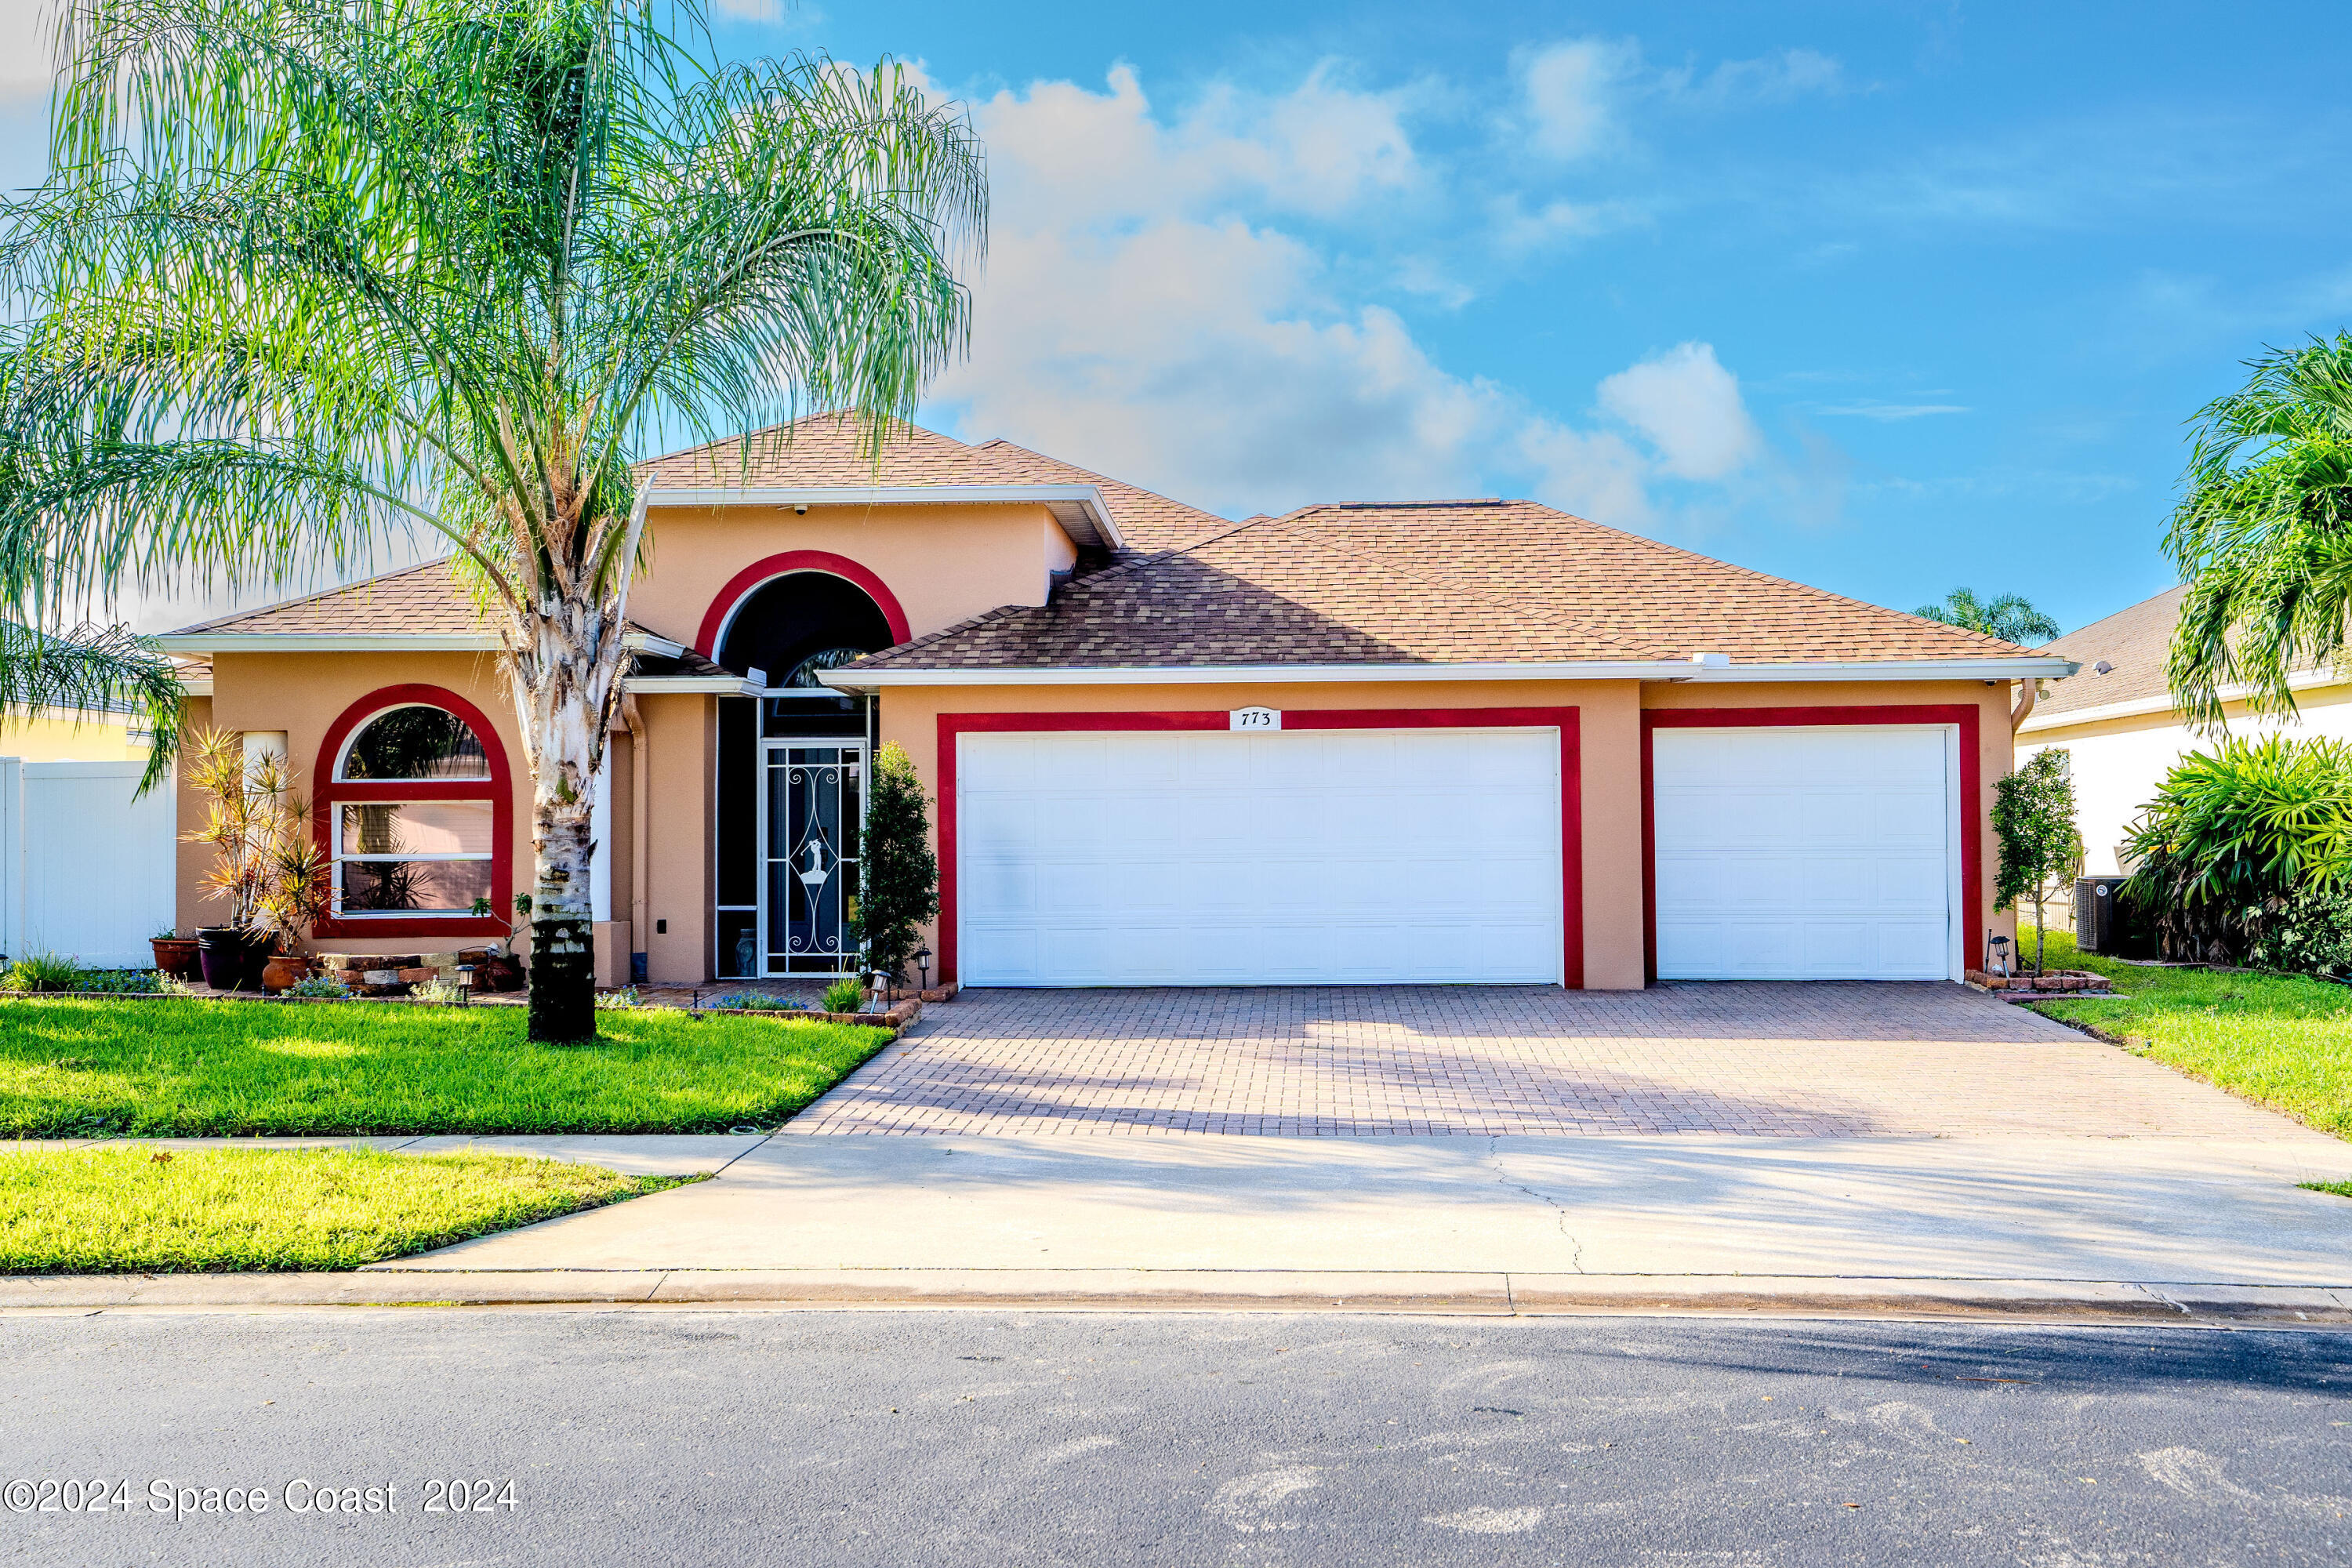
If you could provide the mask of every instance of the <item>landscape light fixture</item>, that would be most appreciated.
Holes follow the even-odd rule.
[[[456,978],[460,1005],[469,1005],[476,975],[476,966],[469,963],[462,963],[457,966]]]
[[[919,988],[923,990],[929,990],[928,971],[929,963],[932,957],[932,951],[927,947],[919,948],[915,956],[919,968]]]

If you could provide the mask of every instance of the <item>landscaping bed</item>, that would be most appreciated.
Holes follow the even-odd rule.
[[[522,1009],[352,1005],[285,1006],[256,1002],[59,997],[0,1000],[0,1137],[638,1132],[716,1132],[777,1126],[894,1037],[888,1029],[772,1016],[646,1008],[600,1011],[598,1041],[572,1047],[528,1043]]]
[[[119,1147],[0,1153],[0,1274],[350,1269],[675,1186],[690,1178],[627,1176],[598,1166],[480,1152],[404,1156],[363,1148],[158,1150]]]
[[[2165,965],[2134,964],[2076,952],[2072,933],[2053,931],[2047,937],[2049,964],[2084,968],[2109,977],[2119,994],[2107,1001],[2036,1001],[2036,1009],[2122,1044],[2126,1047],[2339,1136],[2352,1137],[2352,988],[2307,977]]]

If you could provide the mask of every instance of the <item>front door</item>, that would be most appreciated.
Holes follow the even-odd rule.
[[[765,847],[761,910],[765,952],[762,973],[773,976],[833,976],[856,973],[858,961],[850,926],[856,916],[864,792],[865,747],[861,742],[835,740],[772,740],[763,743],[761,841]]]

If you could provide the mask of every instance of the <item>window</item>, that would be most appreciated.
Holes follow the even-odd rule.
[[[356,920],[387,916],[466,917],[499,898],[494,884],[498,813],[489,757],[479,736],[458,715],[437,706],[411,702],[366,719],[352,735],[336,763],[329,794],[335,914]]]

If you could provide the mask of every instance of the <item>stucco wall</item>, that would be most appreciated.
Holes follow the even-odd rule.
[[[1629,989],[1644,984],[1644,934],[1640,752],[1642,710],[1975,706],[1979,710],[1980,885],[1977,890],[1985,923],[2005,933],[2013,931],[2012,917],[1990,913],[1995,853],[1989,821],[1991,784],[2010,768],[2009,687],[1973,682],[1731,684],[1601,682],[1369,682],[1341,685],[1023,686],[889,689],[882,698],[880,735],[906,749],[928,787],[937,789],[939,718],[941,713],[1220,710],[1260,704],[1283,710],[1570,707],[1579,708],[1584,973],[1587,989]],[[1964,932],[1964,951],[1975,952],[1982,932]]]
[[[80,761],[146,761],[151,750],[144,741],[131,741],[127,720],[79,718],[67,714],[45,714],[0,716],[0,756],[12,756],[26,762]]]
[[[875,573],[897,597],[918,637],[1002,605],[1044,604],[1050,572],[1075,559],[1066,536],[1044,506],[814,506],[803,516],[787,507],[652,508],[648,514],[652,569],[631,588],[630,618],[664,637],[692,646],[711,604],[739,572],[769,556],[794,551],[819,551],[844,556]]]
[[[348,708],[393,685],[425,684],[453,692],[488,716],[518,788],[511,838],[513,884],[508,893],[530,889],[532,855],[527,764],[505,690],[492,655],[457,652],[397,655],[380,653],[231,653],[215,658],[214,698],[190,703],[190,729],[206,724],[238,731],[285,731],[299,793],[315,799],[324,766],[320,751],[330,727]],[[202,900],[199,883],[211,857],[198,847],[183,846],[177,920],[184,930],[216,922],[223,906]],[[433,937],[337,935],[322,944],[337,952],[415,952],[436,943]],[[181,816],[184,832],[203,821],[203,805],[183,789]],[[448,938],[447,946],[478,944],[494,937],[474,934]],[[501,904],[499,920],[512,920],[511,906]]]

